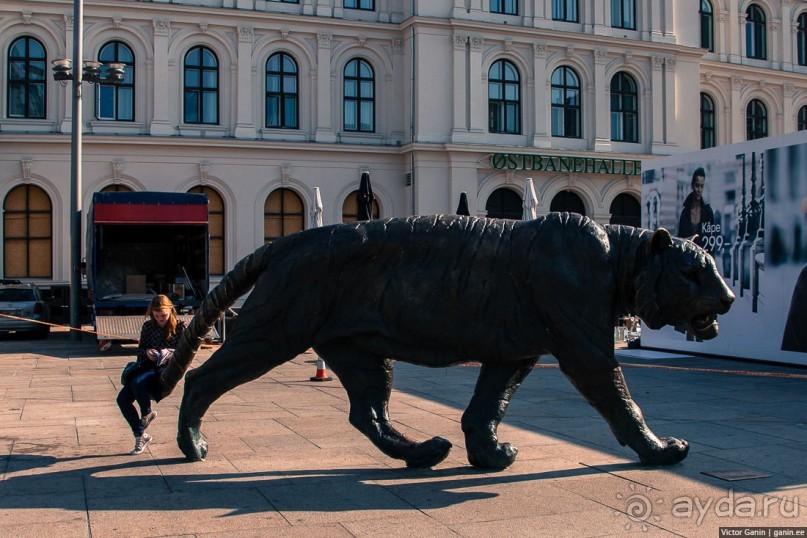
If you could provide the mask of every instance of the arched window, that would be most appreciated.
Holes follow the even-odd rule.
[[[208,201],[209,252],[209,266],[210,274],[215,275],[223,275],[225,272],[224,260],[225,250],[224,246],[225,236],[225,212],[223,199],[216,189],[205,186],[198,186],[190,189],[188,193],[199,193],[207,195]]]
[[[523,214],[522,199],[517,193],[510,189],[503,187],[492,192],[486,203],[487,218],[502,218],[520,220]]]
[[[342,206],[342,222],[345,223],[359,221],[358,192],[360,191],[357,190],[350,193],[345,199]],[[372,212],[371,221],[379,218],[380,214],[378,202],[374,199],[372,203]]]
[[[304,230],[304,213],[302,199],[293,191],[286,188],[280,188],[273,191],[267,198],[264,205],[264,242],[268,243],[274,240]]]
[[[610,97],[611,139],[615,141],[631,142],[635,143],[639,141],[638,128],[638,87],[632,76],[621,71],[612,78],[610,86]]]
[[[635,4],[634,0],[611,0],[611,19],[612,27],[625,29],[636,30],[636,17]]]
[[[370,64],[362,59],[352,59],[347,64],[344,70],[344,131],[375,132],[375,108],[374,73]]]
[[[266,64],[266,111],[265,126],[269,128],[276,128],[297,129],[299,125],[299,103],[298,70],[297,64],[291,56],[282,52],[271,55]]]
[[[3,204],[3,237],[4,261],[3,276],[7,278],[52,278],[52,203],[46,192],[37,186],[26,184],[14,188],[7,195]]]
[[[766,47],[766,17],[764,12],[757,4],[751,4],[746,11],[746,55],[748,58],[765,60],[767,56]]]
[[[489,0],[489,8],[491,13],[495,13],[513,15],[518,15],[518,0]]]
[[[103,46],[99,53],[98,61],[103,64],[116,63],[125,64],[123,81],[116,84],[98,84],[96,92],[96,118],[100,120],[134,121],[134,91],[135,71],[134,56],[130,48],[125,44],[119,41],[113,41]],[[101,77],[106,78],[108,68],[104,65],[101,72]]]
[[[797,46],[798,64],[801,66],[807,66],[807,12],[803,12],[797,19]]]
[[[9,118],[21,118],[42,119],[46,118],[46,55],[44,46],[35,38],[26,36],[19,38],[12,43],[9,49],[7,76],[7,113]]]
[[[581,122],[580,81],[578,75],[572,68],[563,66],[554,70],[551,79],[551,112],[552,136],[575,138],[581,138]]]
[[[746,111],[747,135],[747,140],[751,140],[768,137],[768,114],[766,106],[759,99],[753,99],[748,103]]]
[[[712,6],[710,0],[701,0],[700,5],[700,47],[713,52],[714,50],[714,15]]]
[[[705,93],[700,93],[700,123],[701,145],[702,149],[710,148],[716,146],[715,115],[715,106],[711,97]]]
[[[550,205],[550,212],[564,212],[577,213],[585,216],[585,207],[581,198],[575,193],[569,190],[565,190],[558,193],[553,199]]]
[[[609,223],[619,225],[624,225],[636,227],[640,227],[641,223],[641,203],[633,196],[626,193],[620,193],[613,201],[610,206],[611,217]]]
[[[489,129],[490,133],[520,134],[520,75],[514,64],[506,60],[498,60],[493,63],[488,73],[489,121]]]
[[[132,189],[127,186],[120,184],[111,184],[102,188],[99,192],[132,192]]]
[[[807,130],[807,105],[800,107],[797,117],[797,131]]]
[[[578,15],[578,0],[552,0],[552,16],[553,20],[569,22],[579,22]]]
[[[184,72],[184,122],[188,124],[219,124],[219,72],[217,58],[211,50],[202,46],[195,46],[185,55]]]

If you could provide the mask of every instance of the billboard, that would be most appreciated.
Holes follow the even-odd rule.
[[[720,317],[720,335],[713,340],[700,341],[692,335],[667,327],[656,331],[645,328],[642,333],[642,346],[653,348],[807,365],[807,131],[794,133],[684,154],[644,161],[642,179],[642,226],[651,229],[664,227],[676,236],[692,238],[713,256],[719,271],[736,296],[736,301],[728,314]]]

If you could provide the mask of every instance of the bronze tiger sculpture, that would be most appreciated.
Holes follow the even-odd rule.
[[[735,298],[718,273],[712,258],[690,240],[673,239],[665,229],[652,232],[629,227],[601,225],[577,214],[555,213],[529,222],[452,216],[415,217],[344,224],[307,230],[264,245],[238,263],[209,294],[184,335],[161,381],[162,398],[171,392],[186,371],[205,334],[223,311],[254,286],[224,344],[201,366],[187,373],[179,417],[178,445],[189,460],[204,459],[208,445],[200,436],[201,420],[210,405],[228,390],[255,379],[312,347],[342,382],[350,401],[349,421],[384,453],[413,467],[435,466],[447,456],[452,444],[440,436],[418,443],[396,430],[387,415],[395,360],[431,367],[443,367],[473,361],[482,363],[474,394],[461,420],[470,464],[484,468],[504,468],[514,463],[517,447],[497,441],[497,429],[511,398],[542,354],[551,353],[574,386],[607,421],[619,443],[633,449],[645,465],[670,465],[687,457],[688,443],[674,438],[659,438],[647,427],[639,407],[633,402],[614,354],[613,329],[619,316],[635,313],[651,328],[684,324],[698,337],[709,340],[718,334],[717,315],[726,313]]]

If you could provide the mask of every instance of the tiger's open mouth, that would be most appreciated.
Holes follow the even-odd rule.
[[[689,323],[691,331],[698,337],[702,339],[711,339],[717,336],[718,330],[717,315],[712,315],[702,314],[692,318]]]

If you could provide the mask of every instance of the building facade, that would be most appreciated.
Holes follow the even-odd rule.
[[[807,128],[807,3],[801,0],[170,0],[86,0],[84,4],[84,59],[126,64],[123,84],[83,84],[83,208],[99,190],[206,192],[211,202],[211,270],[219,276],[264,242],[308,227],[316,186],[321,189],[325,225],[356,218],[355,193],[363,172],[369,172],[380,218],[455,212],[461,192],[466,192],[472,215],[520,218],[522,193],[527,178],[533,178],[540,215],[556,209],[582,212],[599,222],[640,224],[641,160]],[[71,86],[52,80],[51,61],[72,56],[74,24],[71,0],[7,0],[0,8],[0,199],[3,203],[1,276],[60,284],[69,280]]]

